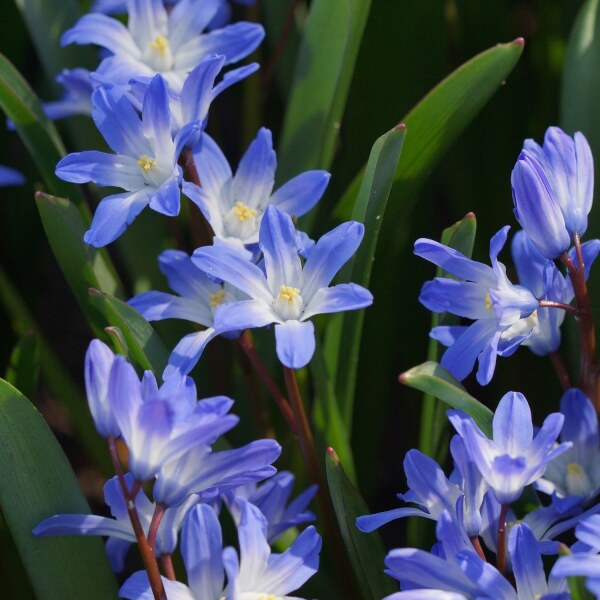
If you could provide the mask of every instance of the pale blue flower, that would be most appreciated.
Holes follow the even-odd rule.
[[[419,299],[432,312],[448,312],[475,321],[469,326],[440,326],[433,329],[429,335],[447,347],[440,363],[461,381],[473,370],[475,360],[479,362],[477,381],[483,385],[488,384],[493,375],[497,355],[510,356],[531,334],[536,324],[534,312],[540,303],[531,290],[519,285],[512,284],[507,277],[505,267],[496,258],[507,240],[508,227],[504,227],[490,240],[490,251],[491,267],[468,258],[461,253],[432,240],[420,239],[416,241],[414,251],[416,255],[426,259],[456,277],[455,279],[439,277],[424,284]]]
[[[239,163],[237,171],[234,176],[228,162],[217,144],[207,135],[203,135],[203,143],[194,156],[202,187],[189,182],[184,182],[183,191],[200,209],[212,228],[217,238],[241,248],[259,242],[259,228],[266,209],[271,204],[291,216],[299,217],[311,210],[324,193],[331,175],[323,170],[309,171],[299,174],[274,191],[276,161],[271,132],[265,128],[261,128]]]
[[[205,58],[216,53],[225,55],[228,65],[247,57],[260,43],[264,36],[264,30],[260,24],[241,22],[207,33],[202,33],[215,16],[221,4],[220,0],[180,0],[169,13],[161,0],[127,0],[128,20],[126,27],[119,21],[100,13],[92,13],[84,16],[70,29],[65,32],[61,39],[62,44],[94,44],[105,48],[112,54],[103,59],[98,69],[99,75],[111,79],[114,84],[127,85],[131,79],[138,77],[152,77],[158,73],[166,79],[174,91],[179,92],[188,73]]]
[[[460,411],[448,411],[449,419],[463,440],[468,451],[499,503],[510,504],[519,498],[525,486],[534,482],[542,476],[547,466],[552,460],[572,447],[571,441],[555,444],[564,422],[564,416],[556,412],[547,417],[536,436],[533,435],[533,427],[530,408],[524,396],[516,392],[509,392],[502,397],[493,418],[493,439],[491,440],[480,430],[471,417]]]
[[[96,247],[101,247],[115,240],[147,205],[157,212],[170,216],[178,215],[180,205],[180,194],[181,170],[177,164],[180,151],[186,140],[183,136],[175,140],[171,137],[168,95],[166,83],[160,76],[155,76],[144,99],[141,118],[129,100],[117,90],[100,88],[93,95],[94,109],[92,115],[99,130],[116,154],[92,151],[69,154],[58,163],[55,174],[62,179],[76,183],[94,182],[102,186],[113,186],[123,188],[126,192],[104,197],[97,208],[90,228],[84,236],[85,242]]]
[[[355,222],[344,223],[322,237],[312,250],[303,268],[298,252],[295,229],[291,217],[273,206],[266,209],[260,228],[259,244],[264,256],[264,272],[244,255],[228,247],[216,246],[197,249],[192,258],[193,262],[211,277],[230,283],[248,295],[252,299],[221,305],[215,313],[214,326],[220,332],[260,327],[275,323],[276,350],[280,361],[287,367],[297,369],[303,367],[311,360],[315,347],[314,328],[309,319],[317,314],[364,308],[372,303],[372,295],[361,286],[351,283],[328,287],[335,274],[354,253],[363,237],[364,226]]]

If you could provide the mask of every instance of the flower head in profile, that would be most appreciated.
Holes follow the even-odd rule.
[[[433,329],[429,335],[448,347],[440,363],[461,381],[473,370],[475,360],[479,362],[477,381],[483,385],[488,384],[493,375],[497,355],[508,356],[515,352],[519,345],[531,335],[537,323],[535,312],[540,303],[529,288],[512,284],[507,277],[505,266],[496,258],[507,240],[508,227],[504,227],[491,238],[490,245],[491,267],[468,258],[461,253],[438,242],[423,238],[416,241],[414,252],[454,276],[455,278],[438,277],[424,284],[419,299],[424,306],[434,312],[448,312],[475,321],[470,326],[440,326]]]
[[[260,228],[259,245],[264,257],[264,271],[253,263],[243,254],[229,247],[215,246],[197,249],[192,258],[193,262],[211,277],[222,280],[236,287],[248,295],[250,299],[221,305],[215,313],[214,328],[220,332],[260,327],[275,323],[276,350],[279,359],[286,367],[297,369],[304,367],[311,360],[315,347],[314,328],[310,318],[315,315],[363,308],[372,304],[372,295],[364,287],[351,283],[328,287],[334,276],[354,253],[363,237],[364,225],[354,222],[344,223],[322,237],[315,245],[303,266],[299,255],[295,229],[291,217],[273,206],[266,209]]]
[[[262,127],[239,163],[237,171],[234,176],[228,162],[216,143],[207,135],[203,135],[203,143],[194,157],[202,187],[189,182],[184,182],[183,191],[200,209],[212,228],[217,238],[240,248],[258,243],[260,224],[267,207],[271,205],[292,216],[300,217],[314,207],[326,189],[331,175],[325,171],[317,170],[301,173],[274,191],[276,159],[271,132]]]
[[[502,397],[493,418],[493,439],[491,440],[482,432],[471,417],[460,411],[449,411],[449,419],[462,439],[466,448],[486,482],[493,491],[498,502],[502,504],[510,504],[519,498],[525,486],[534,482],[542,476],[549,463],[572,446],[571,442],[555,444],[564,422],[564,416],[559,413],[550,414],[545,420],[537,435],[533,436],[533,427],[530,408],[524,396],[516,392],[509,392]]]
[[[68,155],[59,162],[56,168],[57,177],[75,183],[93,182],[101,186],[113,186],[123,188],[125,192],[107,196],[99,204],[90,227],[83,238],[85,242],[96,247],[101,247],[115,240],[148,204],[155,211],[170,216],[178,215],[180,205],[180,194],[181,170],[177,164],[179,153],[186,140],[181,137],[173,140],[171,132],[168,93],[166,83],[159,74],[152,81],[145,96],[140,117],[129,99],[116,89],[99,88],[93,95],[94,108],[92,115],[98,128],[115,154],[93,151],[85,151]]]
[[[218,12],[222,0],[181,0],[168,12],[162,0],[127,0],[128,24],[100,13],[91,13],[84,16],[70,29],[64,33],[61,40],[62,44],[95,44],[109,51],[110,55],[103,59],[97,71],[101,77],[110,79],[115,85],[127,85],[132,78],[143,77],[151,78],[160,73],[175,92],[180,93],[187,74],[205,58],[216,53],[226,56],[228,65],[247,57],[260,43],[264,36],[264,30],[260,24],[240,22],[206,33],[202,33]]]

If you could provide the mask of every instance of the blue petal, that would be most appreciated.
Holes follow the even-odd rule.
[[[301,289],[300,293],[305,302],[309,303],[318,289],[329,286],[330,282],[343,265],[353,256],[362,240],[364,233],[364,226],[357,222],[345,222],[321,237],[314,246],[304,266],[304,283]]]
[[[203,61],[190,72],[183,85],[181,96],[181,102],[183,121],[185,123],[189,123],[195,120],[202,121],[207,117],[209,107],[214,97],[213,92],[213,88],[215,80],[222,68],[225,60],[225,56],[213,56]]]
[[[183,337],[175,347],[169,357],[169,361],[163,373],[163,379],[167,379],[177,372],[184,374],[189,373],[197,363],[208,342],[218,335],[218,331],[210,327],[202,332],[189,334]]]
[[[259,300],[243,300],[245,301],[227,303],[222,305],[215,311],[214,322],[214,326],[218,333],[239,330],[263,327],[279,320],[267,304]]]
[[[135,192],[118,194],[106,197],[102,199],[95,212],[90,228],[84,235],[84,240],[87,244],[97,247],[102,247],[113,241],[121,235],[148,203],[149,199],[145,189]]]
[[[222,288],[221,284],[216,284],[207,277],[205,273],[196,267],[187,253],[177,250],[166,250],[159,255],[159,267],[161,271],[165,276],[171,289],[180,295],[194,300],[198,302],[206,297],[208,305],[208,296],[219,292]]]
[[[226,182],[232,179],[232,172],[228,162],[217,143],[207,134],[203,134],[200,150],[194,154],[194,160],[198,170],[202,185],[202,189],[211,195],[219,197]],[[185,186],[183,191],[187,194]]]
[[[171,134],[171,126],[169,102],[169,97],[166,82],[158,73],[152,80],[145,94],[142,109],[142,131],[144,136],[150,143],[154,151],[154,157],[158,157],[167,153],[172,149],[173,145]],[[170,159],[175,163],[178,158],[174,156]]]
[[[180,199],[179,176],[172,176],[157,189],[148,194],[149,198],[149,206],[155,211],[168,216],[174,216],[178,215],[180,208]]]
[[[179,55],[179,49],[190,39],[197,38],[200,32],[206,28],[216,13],[221,3],[221,0],[204,0],[200,3],[195,0],[179,0],[171,12],[169,19],[169,41]],[[210,52],[206,52],[204,56],[210,55]],[[201,61],[199,60],[192,66],[195,66]]]
[[[591,401],[578,388],[572,388],[564,393],[561,399],[560,410],[565,417],[564,424],[561,433],[561,441],[574,441],[574,450],[578,457],[577,462],[583,463],[585,458],[598,451],[600,441],[596,413]]]
[[[273,302],[273,296],[269,290],[265,276],[262,270],[237,252],[226,246],[214,247],[197,248],[192,257],[192,262],[212,278],[225,281],[244,292],[252,298],[261,300],[269,305]]]
[[[275,153],[273,149],[271,132],[265,128],[261,128],[255,139],[250,145],[241,160],[232,183],[232,194],[233,198],[242,202],[255,209],[263,205],[270,198],[274,182],[276,163]]]
[[[138,295],[129,300],[128,304],[142,315],[147,321],[154,321],[172,318],[183,319],[209,327],[212,326],[212,314],[207,306],[200,303],[195,298],[184,298],[163,292],[153,291],[149,291]]]
[[[456,315],[472,319],[488,319],[492,316],[486,300],[489,289],[479,283],[469,282],[437,277],[430,281],[427,281],[423,286],[419,298],[419,302],[432,312],[449,312]]]
[[[250,64],[231,70],[224,74],[220,82],[216,84],[213,90],[213,98],[231,86],[252,74],[259,69],[259,63],[250,63]]]
[[[63,180],[75,183],[85,183],[91,181],[101,186],[110,186],[119,187],[129,191],[135,191],[144,187],[145,183],[141,170],[135,159],[127,156],[109,154],[96,151],[84,151],[76,153],[72,153],[60,160],[56,167],[56,175]]]
[[[510,533],[508,543],[511,560],[519,596],[530,598],[542,597],[548,590],[541,555],[538,548],[538,542],[531,530],[526,524],[521,523],[513,526]]]
[[[454,344],[458,338],[464,334],[467,329],[467,326],[437,326],[432,329],[429,335],[433,339],[434,339],[443,345],[448,347]]]
[[[256,581],[265,569],[271,553],[270,547],[266,540],[267,520],[257,507],[240,497],[241,513],[240,522],[238,526],[238,535],[240,551],[240,566],[238,579],[247,582]],[[268,586],[264,591],[272,591]]]
[[[494,442],[500,452],[516,456],[525,454],[531,445],[533,437],[533,428],[531,410],[523,394],[516,392],[508,392],[501,399],[495,412],[493,420],[493,436]]]
[[[20,173],[14,169],[4,166],[0,165],[0,186],[12,186],[21,185],[25,183],[25,177]]]
[[[397,519],[412,516],[419,516],[427,518],[432,518],[430,514],[419,508],[404,507],[369,515],[359,516],[356,520],[356,526],[361,532],[369,533],[390,522]]]
[[[496,278],[491,267],[468,258],[461,253],[436,241],[424,238],[420,238],[415,242],[414,249],[414,254],[430,262],[451,274],[468,281],[477,282],[493,287],[496,285]]]
[[[197,597],[218,598],[223,590],[224,572],[221,558],[222,546],[222,538],[221,529],[218,518],[213,508],[206,504],[199,504],[189,511],[182,533],[181,550],[186,569],[188,585],[193,590]]]
[[[163,4],[162,0],[128,0],[128,27],[139,48],[146,48],[155,38],[157,34],[167,35],[167,13]]]
[[[299,217],[310,211],[321,198],[329,182],[331,175],[326,171],[315,170],[302,173],[287,182],[275,191],[271,198],[271,204],[281,210],[293,216]]]
[[[302,267],[296,244],[295,228],[290,216],[269,205],[264,215],[260,226],[259,239],[259,245],[264,255],[265,267],[267,275],[267,281],[273,297],[277,297],[282,286],[301,287],[302,277]]]
[[[93,107],[92,116],[94,122],[112,150],[119,154],[138,159],[144,153],[151,154],[150,147],[143,134],[140,118],[130,101],[119,91],[100,87],[92,94]]]
[[[276,350],[278,358],[283,365],[292,369],[299,369],[307,365],[314,353],[315,347],[314,327],[311,321],[303,321],[289,320],[275,325]]]
[[[129,523],[95,515],[63,514],[65,515],[55,515],[43,521],[34,528],[32,532],[35,536],[73,535],[94,536],[113,536],[133,542],[135,541],[135,536]]]
[[[371,305],[373,301],[373,296],[368,290],[354,283],[347,284],[339,284],[335,286],[318,290],[306,308],[301,318],[303,321],[317,314],[333,313],[338,312],[361,309]]]
[[[73,43],[80,44],[94,44],[105,48],[116,54],[122,54],[129,55],[135,58],[141,58],[141,54],[128,29],[119,21],[101,14],[94,13],[85,15],[77,22],[75,26],[65,32],[61,38],[61,44],[65,46]]]
[[[119,591],[119,597],[129,600],[154,600],[155,597],[150,585],[146,571],[138,571],[128,578]],[[185,585],[176,581],[171,581],[163,577],[161,577],[165,590],[169,600],[196,600],[190,589]]]

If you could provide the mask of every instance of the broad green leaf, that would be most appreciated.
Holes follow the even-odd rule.
[[[409,201],[413,199],[415,192],[437,162],[501,86],[516,64],[523,50],[524,42],[520,37],[512,42],[500,44],[477,55],[448,76],[434,88],[401,120],[410,132],[396,174],[393,194],[403,198],[403,203],[391,204],[389,217],[400,221]],[[350,217],[363,177],[364,169],[356,176],[336,208],[336,216],[344,220]]]
[[[79,598],[103,600],[117,597],[116,583],[100,539],[77,537],[35,538],[30,531],[42,520],[55,514],[66,513],[90,513],[89,509],[65,455],[42,417],[21,393],[5,381],[0,380],[0,437],[3,447],[0,457],[0,506],[37,597],[45,600]]]
[[[118,328],[126,347],[128,356],[144,370],[152,370],[159,377],[166,366],[169,354],[153,327],[136,311],[127,304],[110,295],[95,289],[90,289],[89,293],[92,304],[97,308],[104,317],[109,326]]]
[[[80,8],[75,0],[14,0],[24,20],[36,50],[37,55],[46,73],[51,81],[63,68],[82,67],[92,68],[96,61],[94,60],[95,52],[91,47],[83,48],[74,45],[65,48],[61,47],[60,38],[64,31],[75,24],[81,14]]]
[[[340,278],[344,282],[349,281],[368,288],[379,235],[390,192],[405,138],[406,128],[400,125],[380,137],[373,146],[358,196],[351,216],[352,220],[365,224],[365,235],[356,254],[343,269]],[[335,389],[343,419],[347,428],[351,429],[356,380],[364,316],[364,310],[341,313],[335,316],[331,324],[331,333],[327,339],[328,364],[336,381]]]
[[[68,199],[51,196],[38,192],[36,196],[37,205],[46,234],[56,259],[88,321],[99,335],[105,324],[90,305],[87,290],[91,287],[101,289],[110,294],[120,293],[120,286],[105,249],[97,249],[84,243],[83,236],[87,228],[87,224],[78,209]]]
[[[25,395],[30,398],[34,399],[38,381],[40,353],[37,339],[33,332],[31,331],[20,337],[11,354],[5,377],[6,381],[18,389]]]
[[[492,411],[470,395],[468,393],[459,381],[454,378],[448,371],[435,362],[428,361],[401,374],[399,378],[400,382],[438,398],[451,407],[462,411],[471,416],[484,434],[491,438],[492,432],[492,421],[493,415]]]
[[[27,82],[4,55],[0,53],[0,107],[9,119],[13,121],[19,135],[34,161],[45,184],[52,193],[59,195],[67,195],[73,192],[74,188],[58,179],[54,173],[56,165],[65,152],[63,144],[53,123],[47,119],[40,106],[39,101]]]
[[[421,416],[419,442],[419,449],[424,453],[440,462],[445,458],[438,452],[447,452],[446,436],[442,434],[446,429],[447,423],[442,404],[432,395],[427,393],[424,395]],[[468,213],[463,219],[443,231],[441,238],[441,243],[459,251],[467,257],[471,257],[475,240],[476,228],[476,219],[474,213]],[[427,360],[434,362],[439,361],[439,343],[435,340],[430,338]],[[451,324],[447,314],[432,313],[432,328],[442,324],[447,325]],[[454,277],[438,268],[436,273],[436,277]]]
[[[56,356],[52,348],[43,335],[41,330],[14,286],[0,267],[0,300],[10,318],[11,324],[16,334],[20,336],[26,335],[30,332],[34,332],[39,349],[39,363],[42,377],[56,400],[65,407],[78,438],[92,460],[106,473],[112,473],[112,465],[104,441],[97,433],[84,396]]]
[[[347,477],[338,457],[333,448],[328,448],[326,455],[326,468],[329,490],[342,536],[363,598],[367,600],[378,600],[394,592],[396,587],[392,579],[384,575],[382,566],[384,562],[385,551],[378,532],[366,534],[356,529],[356,518],[362,515],[369,514],[369,510],[359,491],[352,484]]]
[[[315,352],[310,364],[310,370],[315,388],[315,395],[313,419],[317,431],[325,446],[332,446],[337,449],[338,455],[345,466],[348,475],[351,481],[356,482],[354,462],[350,441],[349,430],[346,426],[342,417],[331,378],[324,360],[321,344],[318,340]]]
[[[278,154],[278,179],[284,181],[304,170],[329,167],[333,158],[335,145],[360,43],[372,0],[314,0],[311,5],[299,51],[295,71],[293,86],[284,120],[280,146]]]

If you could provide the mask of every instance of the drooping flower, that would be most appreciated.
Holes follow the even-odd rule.
[[[555,444],[564,422],[564,417],[559,413],[550,414],[545,420],[537,435],[533,436],[533,427],[530,408],[524,396],[516,392],[509,392],[502,397],[493,418],[493,439],[491,440],[482,432],[471,417],[460,411],[452,410],[448,413],[451,422],[463,440],[467,450],[500,504],[510,504],[519,498],[525,486],[534,482],[542,476],[547,466],[552,460],[572,447],[571,441]]]
[[[271,131],[262,127],[241,160],[234,176],[228,162],[216,143],[208,135],[204,134],[202,145],[194,157],[202,187],[189,182],[184,182],[183,191],[200,209],[212,228],[217,238],[241,248],[258,242],[260,225],[267,206],[272,205],[292,216],[299,217],[308,212],[319,200],[327,187],[330,177],[326,171],[318,170],[301,173],[273,192],[276,166],[276,156],[273,148]]]
[[[165,81],[158,74],[152,81],[144,98],[141,119],[129,100],[119,92],[113,89],[100,88],[93,95],[94,108],[92,115],[98,128],[115,154],[93,151],[87,151],[69,154],[58,163],[56,170],[57,176],[67,181],[81,183],[92,181],[102,186],[113,186],[123,188],[125,192],[105,197],[97,208],[90,228],[83,238],[85,242],[96,247],[101,247],[115,240],[148,204],[156,212],[171,216],[178,215],[180,204],[180,194],[181,170],[177,164],[179,153],[186,140],[184,136],[174,140],[171,136],[168,93]]]
[[[305,583],[318,569],[321,539],[312,526],[303,531],[289,548],[281,554],[272,554],[266,538],[267,521],[258,508],[241,499],[241,519],[238,529],[240,560],[235,549],[230,547],[223,549],[221,529],[216,515],[209,505],[199,505],[191,510],[184,524],[182,540],[182,553],[188,577],[188,585],[163,579],[167,596],[181,600],[255,600],[262,598],[277,600],[301,600],[287,595]],[[122,597],[131,600],[152,600],[152,593],[146,572],[138,572],[128,579],[119,592]],[[225,571],[228,579],[227,586],[223,589]]]
[[[311,251],[303,269],[298,250],[295,230],[291,217],[273,206],[268,206],[260,226],[259,245],[264,257],[264,272],[244,255],[228,247],[216,246],[197,249],[192,258],[193,262],[210,276],[228,282],[248,295],[251,299],[221,305],[215,313],[214,326],[220,332],[260,327],[275,323],[276,350],[279,359],[286,367],[297,369],[304,367],[311,360],[315,347],[314,328],[309,319],[317,314],[364,308],[372,303],[372,295],[361,286],[351,283],[328,287],[333,277],[356,250],[363,236],[364,226],[355,222],[344,223],[322,237]]]
[[[434,312],[446,312],[474,320],[470,326],[440,326],[433,329],[430,336],[448,347],[440,363],[461,381],[472,371],[476,359],[479,363],[477,381],[484,386],[492,379],[497,355],[508,356],[515,352],[519,345],[530,336],[536,324],[534,313],[540,304],[530,289],[512,284],[507,277],[504,265],[496,259],[506,240],[509,227],[504,227],[492,237],[490,244],[491,267],[468,258],[461,253],[432,240],[420,239],[415,242],[415,255],[422,257],[460,279],[437,278],[424,284],[419,299],[422,304]]]
[[[570,235],[578,234],[582,236],[587,228],[587,217],[592,206],[594,186],[594,166],[592,153],[589,145],[585,137],[581,132],[576,132],[572,138],[559,128],[554,126],[547,129],[544,138],[544,142],[541,147],[532,139],[525,140],[523,148],[523,154],[535,157],[541,167],[550,186],[550,190],[559,207],[564,219],[565,226]],[[530,198],[531,203],[536,199]]]
[[[247,57],[261,43],[265,32],[260,24],[240,22],[206,33],[202,33],[219,9],[222,0],[180,0],[169,13],[161,0],[127,0],[128,21],[126,26],[117,20],[100,13],[91,13],[84,16],[70,29],[65,32],[61,39],[62,44],[94,44],[105,48],[112,54],[103,59],[97,71],[101,77],[108,78],[117,85],[127,85],[131,79],[138,77],[152,77],[158,73],[164,77],[175,92],[180,92],[187,74],[205,58],[214,54],[226,55],[228,65]]]

